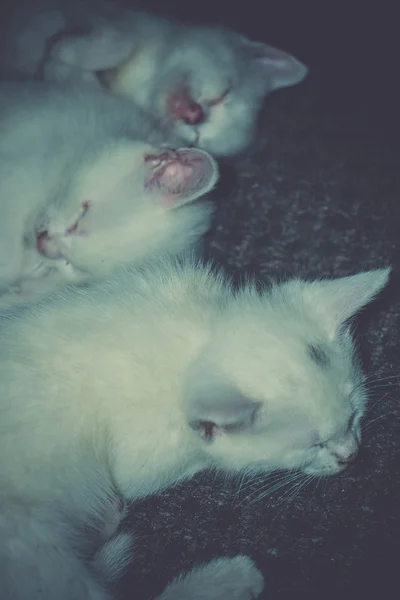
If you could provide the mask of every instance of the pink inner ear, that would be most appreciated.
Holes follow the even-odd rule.
[[[173,161],[166,165],[159,179],[160,183],[172,194],[180,195],[186,193],[186,191],[192,187],[195,177],[195,170],[192,164],[183,164],[177,161]]]
[[[195,196],[205,193],[205,187],[209,185],[215,173],[215,164],[209,155],[199,150],[193,149],[180,149],[173,151],[169,150],[157,155],[149,155],[145,157],[145,161],[152,165],[153,172],[146,182],[146,187],[156,187],[161,190],[162,196],[161,201],[169,206],[173,206]]]
[[[188,92],[183,90],[172,93],[168,98],[167,101],[168,110],[171,115],[179,120],[181,120],[187,124],[192,125],[198,124],[204,121],[204,112],[201,106],[193,100]]]

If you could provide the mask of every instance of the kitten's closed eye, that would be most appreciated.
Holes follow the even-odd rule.
[[[47,228],[46,230],[37,232],[36,237],[36,246],[39,253],[51,259],[57,259],[61,258],[63,254],[57,243],[56,239],[50,231]],[[81,221],[86,215],[91,205],[90,201],[84,201],[82,204],[78,214],[70,226],[68,226],[62,234],[66,236],[74,235],[77,231]]]
[[[315,448],[320,449],[324,448],[326,445],[326,443],[324,442],[316,442],[312,444],[311,448]]]
[[[204,102],[207,106],[212,107],[219,105],[227,98],[231,90],[231,89],[230,85],[226,90],[221,93],[220,95],[213,99],[207,100]]]
[[[307,348],[308,355],[314,363],[323,368],[329,367],[329,359],[327,351],[322,345],[318,344],[309,344]]]

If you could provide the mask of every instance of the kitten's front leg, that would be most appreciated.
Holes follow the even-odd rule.
[[[46,80],[53,81],[82,80],[94,83],[100,86],[96,73],[116,67],[126,60],[133,53],[135,42],[123,32],[116,28],[104,26],[95,26],[91,32],[81,34],[69,33],[58,35],[50,44],[43,63],[41,76]]]
[[[126,532],[121,532],[107,541],[94,556],[93,565],[94,569],[101,577],[105,581],[110,584],[115,583],[121,578],[125,571],[132,561],[133,557],[133,534]]]
[[[220,558],[195,568],[187,574],[174,580],[156,600],[253,600],[259,597],[264,587],[264,580],[262,575],[248,556],[239,555],[233,558]]]
[[[128,512],[127,505],[122,496],[116,494],[111,500],[105,511],[101,521],[99,530],[101,546],[95,554],[93,564],[95,569],[106,582],[110,583],[114,583],[119,580],[126,568],[132,560],[133,542],[133,534],[131,533],[118,531],[121,524]]]
[[[103,525],[100,532],[101,538],[105,543],[115,536],[122,522],[128,514],[128,510],[127,505],[122,496],[116,495],[110,505],[105,512],[103,520]]]
[[[80,67],[63,63],[59,61],[49,59],[44,63],[39,77],[45,81],[57,83],[66,83],[79,81],[89,83],[100,88],[100,83],[97,78],[95,73],[81,69]]]

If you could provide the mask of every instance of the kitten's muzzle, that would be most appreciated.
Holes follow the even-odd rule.
[[[346,468],[355,462],[356,458],[357,458],[358,452],[356,452],[354,453],[345,459],[338,457],[336,457],[337,462],[340,467],[345,468]]]

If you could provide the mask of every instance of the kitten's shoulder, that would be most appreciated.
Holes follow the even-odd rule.
[[[105,281],[98,283],[92,290],[88,290],[87,296],[89,300],[93,297],[96,302],[109,302],[110,296],[118,311],[121,306],[127,307],[131,314],[173,310],[197,309],[202,306],[211,313],[215,304],[222,303],[229,293],[230,287],[226,278],[211,266],[203,263],[193,255],[189,257],[173,258],[164,257],[146,263],[140,267],[132,266],[120,269],[111,277]]]
[[[4,337],[6,328],[16,329],[37,330],[54,332],[64,327],[67,331],[72,321],[86,325],[110,321],[117,318],[128,320],[150,312],[182,310],[203,306],[207,310],[212,311],[213,306],[224,301],[229,292],[229,287],[225,278],[208,265],[203,265],[196,258],[183,259],[171,259],[165,258],[146,263],[141,267],[125,267],[118,270],[109,278],[86,287],[67,286],[39,301],[21,309],[20,307],[12,308],[0,317],[0,325]]]

